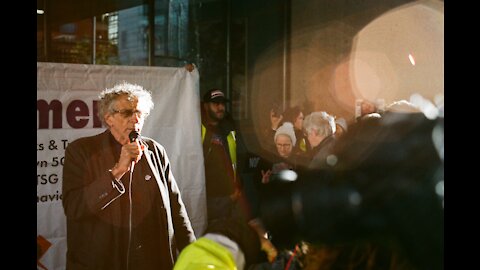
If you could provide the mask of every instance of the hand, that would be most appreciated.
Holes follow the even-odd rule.
[[[261,170],[262,178],[262,183],[265,184],[269,182],[270,176],[272,173],[272,171],[271,170],[267,170],[266,172],[263,170]]]
[[[241,194],[241,191],[239,189],[235,189],[234,193],[230,195],[230,199],[235,202],[236,201],[240,198]]]
[[[261,250],[265,252],[267,256],[268,261],[271,263],[273,263],[278,254],[278,252],[274,245],[273,245],[269,239],[261,237],[260,239],[261,245]]]
[[[268,235],[265,229],[262,221],[258,218],[254,218],[248,221],[248,225],[256,232],[259,238],[261,246],[261,250],[263,251],[267,254],[267,258],[270,263],[272,263],[275,259],[276,258],[278,253],[276,248],[275,247],[268,238]]]
[[[193,64],[191,63],[189,63],[185,65],[185,69],[190,72],[192,72],[194,69],[195,68]]]
[[[136,141],[132,142],[129,143],[122,146],[121,152],[117,167],[119,167],[123,173],[130,170],[131,169],[130,167],[132,163],[132,161],[137,162],[141,159],[142,155],[143,155],[144,145],[139,143],[137,139]]]

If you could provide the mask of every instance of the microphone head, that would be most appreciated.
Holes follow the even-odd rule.
[[[129,135],[130,142],[134,142],[140,135],[137,131],[134,130],[130,132]]]

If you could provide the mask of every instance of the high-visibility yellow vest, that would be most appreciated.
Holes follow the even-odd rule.
[[[237,158],[236,151],[236,135],[235,131],[232,130],[227,137],[227,140],[229,151],[230,156],[235,179],[236,179]],[[206,128],[202,123],[202,144],[203,144],[206,132]]]
[[[233,256],[229,250],[220,244],[206,237],[201,237],[183,249],[178,258],[174,266],[173,270],[209,270],[213,269],[224,270],[237,270],[237,268]]]

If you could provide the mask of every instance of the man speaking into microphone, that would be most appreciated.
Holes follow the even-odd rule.
[[[70,143],[66,149],[63,173],[63,205],[67,222],[67,270],[88,269],[129,270],[172,269],[178,254],[184,247],[196,239],[164,147],[153,139],[140,136],[145,119],[154,106],[150,92],[138,85],[123,82],[101,92],[99,96],[98,109],[99,117],[107,128],[101,134],[80,138]]]

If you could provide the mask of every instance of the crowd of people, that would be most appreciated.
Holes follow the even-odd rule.
[[[205,92],[201,101],[201,129],[204,161],[207,215],[207,229],[196,237],[194,233],[164,147],[154,140],[140,135],[143,125],[154,105],[149,91],[138,85],[123,82],[101,92],[98,113],[106,128],[103,133],[79,139],[69,144],[66,151],[63,175],[63,204],[67,220],[67,269],[111,269],[116,270],[177,269],[258,269],[422,269],[427,263],[440,267],[442,263],[428,256],[435,254],[437,246],[421,260],[416,254],[404,250],[405,246],[392,240],[396,237],[411,237],[408,230],[401,230],[402,236],[383,233],[392,227],[381,216],[386,215],[397,218],[395,205],[389,205],[389,214],[373,202],[388,203],[388,181],[371,182],[379,177],[396,179],[396,166],[412,166],[404,162],[413,152],[394,153],[402,148],[407,136],[423,135],[439,125],[437,120],[426,119],[419,108],[408,102],[400,102],[411,111],[398,110],[398,101],[380,112],[370,111],[350,122],[325,111],[306,112],[299,105],[286,108],[281,112],[270,110],[270,125],[262,135],[263,148],[254,153],[245,144],[245,139],[226,109],[229,101],[221,89],[211,89]],[[415,160],[436,172],[441,169],[442,160],[432,164],[434,150]],[[415,182],[431,181],[432,176],[415,167]],[[351,188],[345,208],[343,188]],[[368,150],[368,147],[386,147],[381,151]],[[397,147],[392,147],[391,137],[395,137]],[[443,221],[443,211],[436,220]],[[248,162],[256,157],[260,162]],[[366,190],[366,182],[372,190]],[[363,219],[361,214],[372,218]]]

